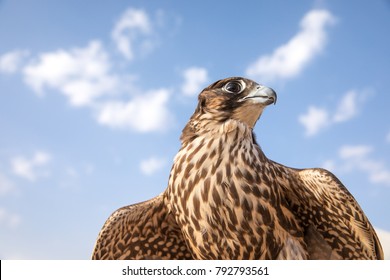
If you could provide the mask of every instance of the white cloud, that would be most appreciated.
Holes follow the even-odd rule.
[[[374,183],[390,185],[390,170],[386,167],[384,162],[379,160],[373,159],[371,156],[372,151],[374,150],[373,147],[364,145],[350,145],[348,146],[344,146],[340,148],[339,153],[340,159],[344,160],[343,165],[345,169],[350,170],[356,170],[361,171],[367,173],[371,182]]]
[[[365,145],[357,145],[351,146],[353,145],[348,145],[340,148],[339,153],[340,158],[347,160],[350,159],[360,159],[365,158],[368,154],[372,152],[373,148],[371,146]]]
[[[386,260],[390,260],[390,232],[382,229],[376,228],[375,229],[375,230],[381,243],[384,252],[385,258]]]
[[[21,222],[21,217],[17,214],[11,213],[5,209],[4,208],[0,208],[0,225],[5,226],[9,228],[14,228],[18,226]]]
[[[327,10],[312,10],[303,17],[300,23],[300,29],[298,33],[285,44],[279,47],[270,55],[261,56],[258,60],[249,66],[246,73],[250,76],[264,82],[279,79],[291,78],[299,75],[307,64],[318,54],[323,50],[327,39],[326,28],[329,25],[333,24],[335,20],[334,16]]]
[[[68,97],[71,104],[75,106],[89,106],[96,111],[97,121],[101,124],[116,128],[128,128],[140,132],[147,132],[163,130],[170,125],[173,118],[167,107],[168,99],[170,92],[166,89],[150,91],[143,95],[138,94],[127,102],[120,100],[108,100],[107,97],[111,97],[116,93],[121,93],[126,88],[121,84],[129,84],[129,78],[124,82],[124,77],[110,73],[111,60],[99,41],[92,41],[86,48],[75,48],[67,51],[63,50],[42,54],[37,61],[25,67],[24,72],[26,81],[38,94],[42,94],[45,87],[50,87],[59,91]],[[103,95],[106,100],[102,100]]]
[[[134,44],[137,39],[144,37],[142,44],[142,48],[152,48],[153,46],[152,42],[144,38],[152,33],[152,24],[149,17],[145,11],[140,9],[129,8],[129,9],[125,11],[118,21],[116,23],[111,35],[113,39],[116,44],[117,48],[120,52],[126,59],[131,60],[134,58]]]
[[[330,125],[331,121],[328,113],[327,110],[313,106],[310,106],[307,113],[303,115],[300,115],[298,119],[301,124],[305,126],[306,132],[306,136],[312,136],[316,134],[322,129]]]
[[[41,168],[45,167],[49,163],[51,159],[51,155],[46,152],[41,151],[37,151],[32,158],[28,159],[19,155],[11,160],[11,164],[14,174],[31,181],[35,181],[41,177],[45,177],[49,174]]]
[[[390,142],[390,133],[389,131],[386,137],[386,140],[389,144]]]
[[[84,47],[76,47],[68,49],[60,49],[43,53],[33,56],[30,60],[21,70],[25,83],[39,96],[43,96],[47,90],[53,90],[65,96],[72,106],[87,107],[95,113],[98,122],[109,127],[131,129],[138,132],[149,132],[163,130],[172,125],[173,118],[167,106],[170,93],[169,89],[147,91],[144,95],[139,94],[144,90],[139,90],[129,83],[134,76],[118,73],[113,66],[118,66],[117,61],[113,60],[100,40],[92,40]],[[146,12],[142,10],[130,8],[126,10],[116,23],[111,34],[120,52],[128,59],[132,59],[134,55],[134,47],[140,48],[136,51],[143,52],[145,48],[153,47],[156,37],[155,28],[164,27],[164,16],[161,11],[156,14],[156,18],[153,23]],[[117,96],[125,93],[131,93],[133,97],[127,101],[119,100]],[[18,170],[19,174],[24,172],[25,177],[33,178],[26,165],[24,171]],[[201,82],[202,77],[196,72],[198,80],[192,82],[192,87]],[[9,71],[18,71],[17,67],[11,68],[8,64],[3,68]],[[23,160],[18,167],[23,169]]]
[[[150,91],[142,95],[135,96],[131,101],[126,102],[120,101],[110,101],[100,104],[97,108],[97,119],[100,124],[115,128],[130,129],[140,132],[163,131],[172,125],[173,117],[167,107],[170,95],[170,91],[166,89],[160,89],[158,90]]]
[[[8,194],[16,190],[16,188],[14,184],[8,177],[1,173],[0,174],[0,197]]]
[[[74,48],[70,50],[59,50],[41,54],[38,59],[26,66],[23,71],[25,78],[25,82],[39,95],[43,95],[45,87],[56,89],[69,98],[70,103],[75,106],[89,105],[97,98],[105,94],[110,94],[114,91],[118,84],[118,78],[110,73],[111,64],[108,55],[99,41],[91,41],[86,48]]]
[[[367,92],[363,91],[359,92],[354,90],[350,90],[343,95],[339,102],[336,106],[336,110],[332,112],[329,110],[311,105],[308,109],[308,112],[299,116],[298,120],[305,128],[305,132],[306,136],[314,136],[322,130],[334,124],[348,121],[357,116],[360,110],[363,103],[367,98]]]
[[[182,86],[182,91],[184,95],[189,95],[187,96],[195,95],[199,94],[201,90],[202,90],[204,85],[208,80],[208,74],[207,69],[199,67],[192,67],[187,69],[183,72],[184,82]]]
[[[23,61],[29,54],[30,53],[26,50],[15,50],[4,54],[0,56],[0,72],[9,73],[14,73],[18,71]]]
[[[164,159],[159,158],[155,157],[151,157],[151,158],[141,161],[140,166],[141,171],[146,175],[151,175],[156,172],[163,168],[166,164],[166,160]]]
[[[325,165],[329,165],[331,162],[333,170],[337,170],[341,172],[360,172],[364,173],[368,176],[369,182],[377,184],[382,184],[390,186],[390,168],[386,166],[385,162],[381,160],[375,159],[371,155],[374,150],[373,146],[365,145],[345,145],[340,148],[338,154],[338,158],[337,162],[330,160],[326,161]]]
[[[359,93],[353,90],[347,92],[341,100],[335,113],[333,117],[333,121],[336,122],[344,122],[352,118],[357,115],[359,108],[360,102],[363,99],[358,97],[364,95],[363,93],[359,95]]]

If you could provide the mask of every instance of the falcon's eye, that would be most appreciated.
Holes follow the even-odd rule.
[[[238,93],[242,92],[244,88],[242,84],[238,81],[232,81],[230,82],[229,82],[224,86],[224,90],[231,93]]]

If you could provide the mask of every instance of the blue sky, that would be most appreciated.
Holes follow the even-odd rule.
[[[389,111],[390,95],[388,84],[390,69],[390,1],[245,1],[240,3],[223,1],[197,1],[190,4],[186,1],[38,1],[2,0],[0,7],[0,259],[88,259],[99,231],[106,218],[117,208],[151,198],[162,192],[166,187],[172,160],[180,146],[179,137],[182,129],[194,110],[200,90],[216,80],[231,76],[245,76],[271,87],[278,92],[278,104],[268,107],[255,129],[255,133],[266,155],[277,162],[297,168],[324,167],[334,172],[353,194],[380,234],[385,248],[390,247],[390,115]]]

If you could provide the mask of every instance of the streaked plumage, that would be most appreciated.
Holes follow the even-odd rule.
[[[150,200],[118,209],[108,218],[99,234],[92,257],[94,259],[191,259],[192,256],[172,215],[168,212],[166,207],[163,203],[163,196],[160,195]]]
[[[265,156],[254,137],[253,128],[266,106],[276,102],[276,95],[273,90],[243,78],[228,78],[214,83],[200,93],[198,106],[183,132],[181,138],[182,146],[175,158],[169,179],[168,188],[159,196],[149,201],[119,209],[107,221],[99,235],[93,255],[93,259],[182,259],[186,258],[203,259],[383,259],[383,251],[373,228],[355,199],[334,175],[323,169],[296,169],[287,167],[270,160]]]

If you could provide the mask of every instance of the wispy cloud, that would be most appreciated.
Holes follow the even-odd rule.
[[[0,225],[4,226],[8,228],[14,228],[18,226],[21,222],[21,218],[18,214],[12,213],[7,210],[4,208],[0,207]]]
[[[0,72],[7,73],[13,73],[17,72],[22,65],[24,60],[26,59],[29,54],[29,51],[25,50],[15,50],[6,53],[0,56]]]
[[[335,160],[328,160],[324,163],[324,167],[329,169],[333,171],[346,172],[354,172],[356,171],[365,173],[368,177],[368,180],[372,183],[385,185],[390,186],[390,169],[383,160],[373,158],[372,153],[375,149],[370,145],[345,145],[340,148],[338,152],[338,158]]]
[[[143,174],[147,175],[151,175],[163,168],[166,164],[166,160],[161,158],[155,157],[151,157],[147,159],[141,161],[140,166],[140,168]]]
[[[366,91],[359,92],[355,90],[350,90],[343,95],[339,102],[336,106],[336,110],[333,112],[330,110],[319,107],[313,105],[309,105],[307,113],[302,114],[298,117],[298,121],[305,127],[305,136],[313,136],[317,134],[324,129],[334,124],[348,121],[357,116],[361,109],[361,107],[366,100],[368,95]]]
[[[328,111],[322,108],[319,108],[315,106],[309,106],[308,111],[308,112],[302,115],[300,115],[298,119],[301,124],[305,127],[307,136],[312,136],[316,134],[321,130],[326,127],[330,125],[330,119]]]
[[[89,105],[97,98],[105,94],[112,94],[118,85],[118,78],[114,75],[110,74],[111,63],[108,55],[99,41],[92,41],[84,48],[75,48],[68,50],[59,50],[42,54],[36,59],[28,64],[23,70],[25,81],[38,95],[43,96],[45,88],[52,88],[67,96],[71,104],[75,106],[82,106]]]
[[[168,103],[170,95],[170,91],[166,89],[160,89],[147,92],[143,95],[138,95],[128,102],[120,101],[109,101],[99,104],[96,111],[96,116],[99,123],[113,128],[130,129],[140,132],[162,131],[172,126],[174,118],[168,108]]]
[[[373,149],[371,146],[365,145],[347,145],[340,148],[339,153],[340,158],[345,160],[354,159],[358,159],[360,160],[365,158],[371,153]]]
[[[386,140],[389,144],[390,142],[390,132],[388,132],[388,134],[386,136]]]
[[[326,26],[327,27],[335,22],[335,18],[328,10],[312,10],[303,17],[300,23],[300,31],[285,44],[279,47],[271,54],[262,56],[247,68],[246,73],[251,77],[258,79],[259,81],[266,82],[281,79],[293,78],[301,73],[306,65],[310,63],[323,49],[327,40]]]
[[[39,178],[48,176],[48,172],[44,168],[51,160],[51,156],[49,153],[41,151],[36,151],[32,158],[27,158],[22,156],[18,156],[11,159],[11,163],[12,169],[14,174],[30,181],[35,181]]]
[[[365,92],[360,92],[360,93],[354,90],[349,90],[343,97],[340,101],[332,119],[333,122],[344,122],[349,120],[356,116],[359,112],[360,106],[365,100],[367,95]]]
[[[128,8],[122,15],[116,23],[111,35],[115,43],[117,48],[122,55],[128,60],[132,60],[135,55],[134,45],[136,40],[142,39],[140,50],[144,49],[143,50],[152,48],[152,43],[149,37],[152,32],[152,22],[147,14],[144,10],[140,9]]]
[[[200,67],[190,67],[192,68],[188,68],[183,71],[184,82],[181,89],[183,94],[189,96],[195,95],[199,94],[205,84],[208,80],[208,74],[207,69]]]

